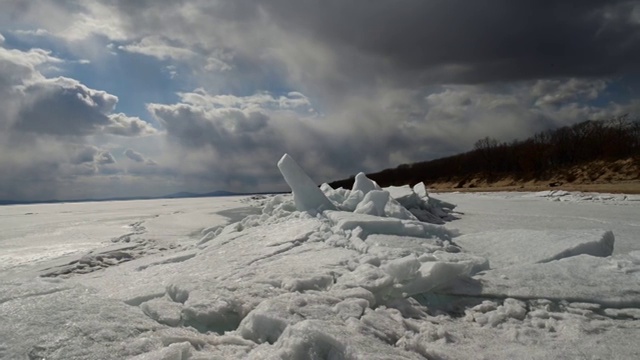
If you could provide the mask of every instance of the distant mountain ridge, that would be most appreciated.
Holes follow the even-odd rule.
[[[237,193],[221,190],[216,191],[202,194],[187,192],[179,192],[167,195],[160,197],[161,198],[171,199],[176,198],[186,198],[209,197],[229,196],[244,195],[248,195],[246,194]]]
[[[39,204],[68,203],[85,202],[123,201],[132,200],[145,200],[168,199],[193,198],[206,197],[213,197],[236,196],[249,195],[266,194],[268,193],[237,193],[223,190],[213,191],[214,192],[202,193],[180,192],[161,196],[153,197],[124,197],[102,198],[93,199],[93,198],[82,199],[60,200],[56,199],[46,200],[24,201],[16,200],[4,200],[0,199],[0,205],[16,205]]]

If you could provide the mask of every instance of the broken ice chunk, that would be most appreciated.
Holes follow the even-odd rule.
[[[369,192],[375,190],[382,190],[375,181],[368,179],[364,173],[361,172],[356,175],[352,191],[358,190],[362,191],[365,195]]]
[[[425,184],[422,182],[420,182],[413,187],[413,190],[419,197],[424,198],[428,197],[428,193]]]
[[[438,262],[427,262],[422,264],[419,270],[418,275],[415,279],[403,287],[402,291],[408,295],[415,295],[435,290],[458,278],[467,277],[472,273],[473,265],[467,262],[459,262],[457,263],[436,261]]]
[[[296,208],[300,211],[321,210],[335,209],[335,207],[313,181],[287,153],[280,160],[277,165],[285,180],[292,190]]]
[[[374,190],[367,193],[364,198],[356,208],[354,212],[361,214],[365,214],[385,217],[385,207],[389,200],[389,192],[383,191]]]

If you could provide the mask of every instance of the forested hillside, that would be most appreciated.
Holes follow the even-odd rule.
[[[382,186],[413,184],[423,182],[428,185],[434,183],[454,183],[456,188],[473,187],[473,182],[494,183],[507,178],[513,181],[550,181],[573,182],[577,180],[584,182],[600,180],[607,181],[606,177],[612,174],[620,175],[625,179],[640,179],[640,120],[627,115],[616,118],[602,121],[586,121],[574,125],[538,133],[528,139],[502,143],[489,137],[476,141],[473,151],[429,161],[407,164],[368,175]],[[353,182],[352,178],[333,182],[330,186],[350,188]]]

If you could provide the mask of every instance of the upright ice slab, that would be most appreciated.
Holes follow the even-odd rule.
[[[381,190],[377,183],[370,179],[366,177],[366,176],[362,171],[356,175],[354,182],[352,190],[360,190],[366,195],[368,192],[376,190]]]
[[[335,210],[334,206],[331,202],[317,186],[313,181],[288,154],[284,154],[277,165],[285,180],[292,190],[296,207],[299,211],[320,210]]]

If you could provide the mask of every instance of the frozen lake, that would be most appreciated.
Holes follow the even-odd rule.
[[[0,206],[0,273],[24,265],[31,265],[65,255],[81,254],[100,247],[111,245],[111,240],[132,233],[144,236],[159,242],[168,242],[177,244],[192,241],[194,236],[198,238],[203,228],[227,223],[232,218],[238,221],[242,214],[234,215],[233,209],[247,208],[246,197],[221,197],[212,198],[171,199],[45,204]]]
[[[417,197],[409,188],[395,189],[388,195],[371,187],[370,194],[322,188],[337,209],[318,213],[297,212],[290,196],[206,198],[8,206],[0,207],[0,359],[228,359],[232,358],[317,359],[469,359],[557,358],[578,359],[627,359],[640,357],[640,201],[634,197],[555,193],[531,193],[433,194],[440,201]],[[416,217],[431,219],[444,225],[422,223]],[[450,212],[447,203],[458,205]]]

